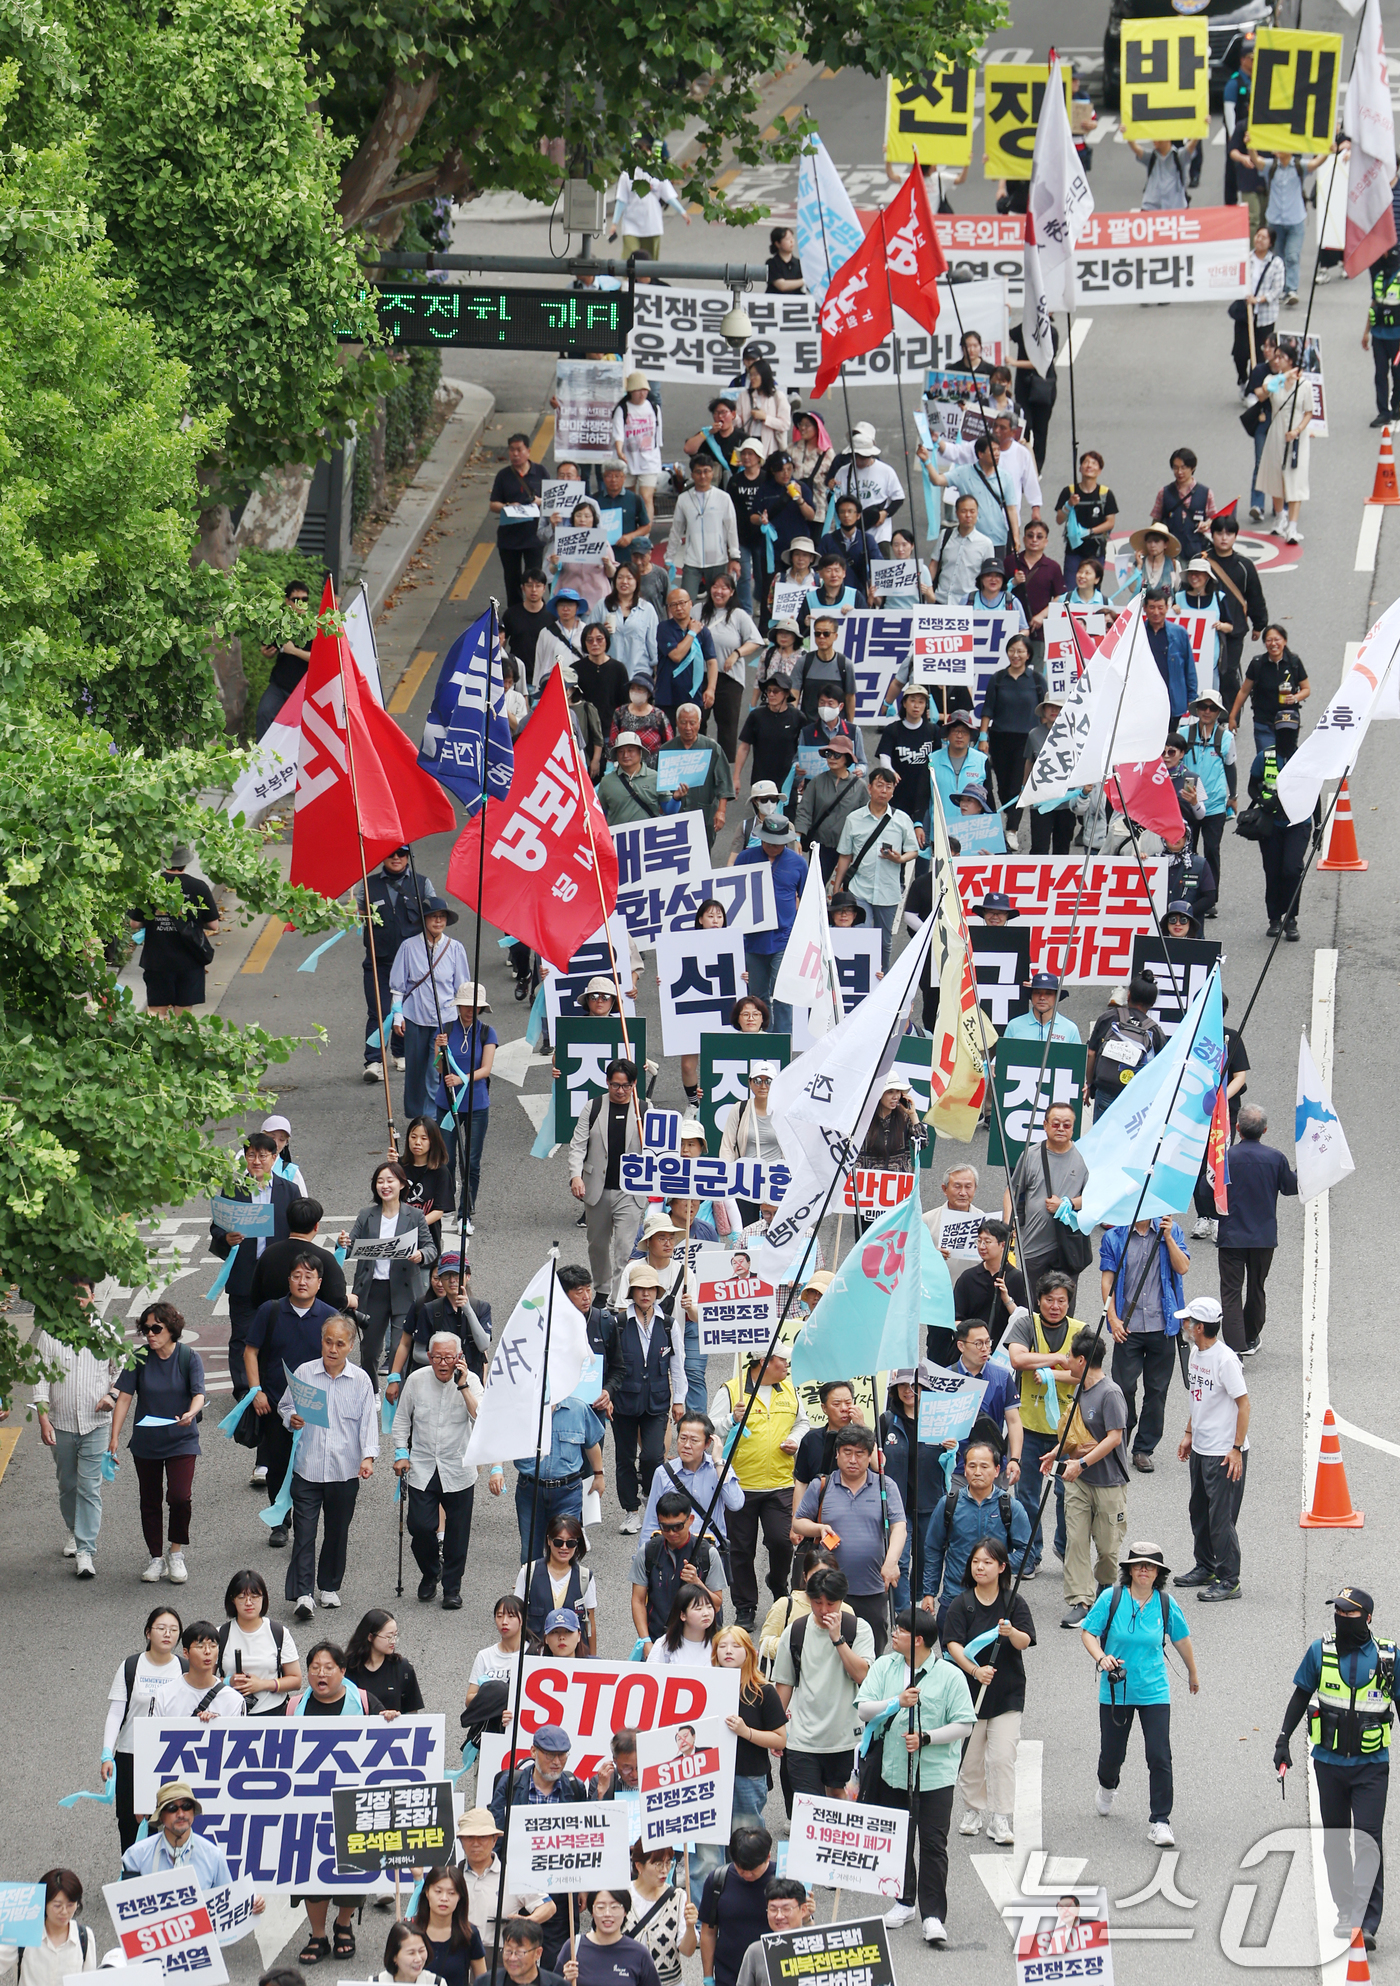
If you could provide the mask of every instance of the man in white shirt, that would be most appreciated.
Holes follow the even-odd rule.
[[[76,1348],[58,1340],[37,1324],[29,1341],[46,1368],[61,1367],[63,1375],[54,1381],[41,1377],[32,1390],[42,1444],[53,1450],[58,1481],[60,1513],[68,1535],[62,1556],[76,1560],[76,1575],[85,1580],[95,1576],[95,1556],[101,1521],[101,1458],[108,1448],[115,1384],[123,1362],[118,1357],[100,1361],[87,1347]],[[95,1287],[91,1278],[85,1275],[72,1278],[75,1298],[82,1313],[91,1312]]]
[[[945,1205],[923,1214],[924,1224],[946,1260],[951,1280],[955,1283],[959,1275],[979,1262],[976,1240],[981,1221],[987,1217],[985,1211],[973,1204],[980,1177],[974,1165],[955,1163],[946,1170],[942,1182]]]
[[[692,488],[682,492],[678,498],[666,549],[667,562],[681,573],[681,585],[692,599],[702,599],[711,580],[726,571],[737,580],[741,568],[735,507],[725,490],[715,488],[716,464],[711,454],[698,454],[691,463]]]
[[[226,1683],[219,1670],[219,1630],[213,1623],[199,1619],[186,1627],[181,1637],[188,1663],[187,1670],[164,1688],[161,1700],[161,1716],[172,1721],[199,1721],[204,1723],[242,1718],[247,1714],[247,1699]]]
[[[622,233],[624,255],[629,257],[640,250],[652,261],[659,260],[664,225],[663,210],[668,206],[690,226],[692,218],[679,199],[672,181],[661,176],[661,161],[658,148],[655,173],[634,175],[623,171],[615,191],[610,241]]]
[[[307,1424],[297,1411],[290,1383],[277,1408],[285,1424],[301,1436],[293,1461],[290,1488],[294,1535],[284,1592],[286,1600],[296,1602],[296,1618],[308,1621],[314,1613],[313,1572],[318,1570],[320,1603],[337,1609],[340,1605],[339,1586],[345,1571],[349,1531],[361,1481],[370,1480],[379,1447],[379,1417],[375,1392],[367,1373],[359,1365],[347,1363],[356,1327],[338,1314],[322,1324],[322,1357],[298,1367],[294,1377],[314,1384],[325,1393],[328,1427]],[[319,1568],[315,1564],[316,1532],[320,1521],[325,1520]]]
[[[984,561],[995,556],[995,548],[990,537],[977,528],[980,511],[979,499],[970,493],[959,496],[956,506],[956,524],[947,528],[936,546],[934,598],[937,604],[961,603],[976,587],[978,574]],[[893,692],[886,700],[893,701]]]
[[[1199,1587],[1202,1602],[1239,1598],[1241,1555],[1237,1527],[1246,1480],[1250,1407],[1240,1359],[1221,1339],[1222,1310],[1215,1298],[1197,1298],[1175,1314],[1190,1330],[1192,1345],[1187,1376],[1190,1411],[1186,1431],[1178,1447],[1178,1457],[1190,1465],[1190,1517],[1193,1533],[1194,1562],[1192,1568],[1174,1579],[1177,1587]]]
[[[862,508],[864,528],[871,532],[880,546],[888,546],[892,535],[894,513],[906,496],[896,473],[882,460],[873,424],[862,422],[856,424],[851,436],[854,459],[834,471],[828,486],[836,493],[847,491],[857,496]]]
[[[441,1575],[444,1610],[461,1609],[461,1583],[469,1544],[477,1469],[463,1459],[480,1405],[466,1362],[460,1337],[450,1331],[437,1331],[428,1342],[428,1364],[414,1370],[402,1388],[395,1416],[395,1473],[407,1479],[408,1500],[407,1523],[413,1555],[421,1574],[417,1599],[426,1602],[435,1596]],[[446,1514],[441,1546],[438,1537],[439,1508]]]

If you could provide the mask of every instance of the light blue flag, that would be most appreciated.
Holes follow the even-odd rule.
[[[1168,1045],[1126,1088],[1077,1144],[1089,1174],[1076,1224],[1086,1234],[1098,1223],[1116,1225],[1177,1212],[1190,1204],[1206,1147],[1215,1099],[1226,1057],[1220,975],[1218,962]]]
[[[916,1170],[914,1192],[865,1231],[841,1263],[829,1288],[802,1326],[794,1342],[791,1369],[794,1384],[812,1384],[834,1378],[911,1367],[918,1364],[924,1230]]]
[[[820,307],[833,275],[861,245],[865,234],[840,176],[818,135],[811,134],[800,157],[796,222],[797,247],[808,289]]]
[[[939,1248],[933,1245],[931,1239],[920,1245],[922,1317],[923,1327],[945,1329],[951,1334],[956,1326],[952,1284],[948,1266]],[[905,1365],[916,1364],[916,1360],[900,1361]]]

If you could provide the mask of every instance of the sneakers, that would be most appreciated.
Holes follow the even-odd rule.
[[[1296,918],[1291,917],[1284,920],[1284,937],[1286,942],[1299,942],[1300,936]]]
[[[404,1072],[406,1065],[405,1058],[395,1054],[392,1058],[394,1068],[396,1072]]]
[[[1211,1219],[1201,1215],[1196,1221],[1192,1231],[1192,1239],[1207,1239],[1212,1237],[1213,1223]]]
[[[170,1549],[165,1556],[166,1575],[171,1583],[181,1584],[187,1582],[188,1572],[182,1550]]]
[[[621,1535],[635,1535],[639,1534],[641,1526],[640,1512],[632,1511],[624,1514],[618,1528]]]
[[[885,1913],[883,1920],[887,1927],[898,1928],[910,1922],[916,1915],[915,1906],[897,1903]]]
[[[249,1487],[255,1489],[265,1488],[268,1474],[266,1465],[258,1465],[254,1469],[249,1481]]]
[[[461,1233],[468,1237],[474,1236],[474,1221],[469,1215],[461,1222]]]
[[[1159,1847],[1170,1847],[1175,1845],[1175,1838],[1169,1822],[1163,1821],[1149,1823],[1148,1838],[1150,1844]]]
[[[314,1615],[316,1603],[314,1598],[310,1595],[303,1595],[296,1600],[294,1612],[296,1618],[301,1621],[309,1621]]]
[[[1070,1629],[1080,1626],[1091,1610],[1088,1604],[1077,1603],[1070,1606],[1063,1615],[1061,1621],[1061,1628]]]
[[[1100,1786],[1096,1788],[1095,1803],[1095,1810],[1101,1817],[1107,1817],[1112,1811],[1116,1795],[1116,1790]]]
[[[90,1579],[96,1577],[96,1568],[92,1555],[85,1551],[77,1551],[76,1556],[76,1576],[81,1579]]]
[[[78,1549],[74,1532],[68,1531],[66,1535],[66,1540],[62,1553],[63,1558],[71,1559],[77,1556]]]
[[[165,1576],[166,1564],[164,1556],[152,1558],[141,1577],[142,1583],[156,1583]]]
[[[1285,307],[1296,307],[1299,302],[1299,295],[1297,291],[1289,291],[1285,296],[1283,300]]]
[[[342,1603],[338,1591],[320,1590],[318,1596],[320,1604],[325,1607],[339,1609]]]
[[[1241,1354],[1242,1357],[1249,1357],[1257,1355],[1261,1347],[1261,1339],[1247,1339]]]
[[[1217,1583],[1215,1574],[1212,1570],[1194,1565],[1188,1571],[1174,1577],[1173,1585],[1178,1588],[1203,1587]]]
[[[368,1085],[382,1082],[384,1073],[382,1063],[378,1062],[365,1064],[363,1078]]]
[[[1271,939],[1277,939],[1282,933],[1283,928],[1281,920],[1272,919],[1269,923],[1266,930],[1266,936]]]
[[[947,1934],[942,1922],[936,1915],[923,1918],[923,1937],[926,1944],[942,1946],[947,1943]]]
[[[982,1825],[982,1814],[976,1810],[966,1810],[963,1815],[959,1825],[959,1833],[964,1836],[976,1836],[980,1832]]]
[[[1222,1579],[1214,1581],[1200,1591],[1198,1596],[1201,1601],[1206,1602],[1234,1600],[1241,1597],[1241,1589],[1238,1581],[1232,1583]]]
[[[987,1831],[989,1840],[997,1845],[1014,1845],[1014,1832],[1007,1816],[1000,1814],[992,1814]]]
[[[1263,522],[1264,518],[1264,512],[1261,506],[1251,506],[1248,514],[1251,521],[1257,524]]]

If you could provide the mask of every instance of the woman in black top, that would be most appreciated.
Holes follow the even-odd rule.
[[[1012,1582],[1007,1549],[1000,1537],[983,1537],[971,1555],[960,1593],[949,1608],[942,1631],[945,1655],[966,1673],[978,1721],[965,1749],[958,1781],[965,1809],[959,1832],[976,1835],[988,1813],[987,1832],[994,1844],[1010,1845],[1015,1793],[1015,1767],[1026,1689],[1022,1652],[1036,1641],[1031,1611],[1019,1593],[1010,1601]],[[988,1631],[999,1638],[969,1659],[966,1646]]]
[[[347,1649],[346,1676],[363,1692],[372,1692],[384,1709],[403,1714],[418,1714],[425,1708],[417,1677],[412,1665],[396,1652],[398,1629],[395,1617],[383,1609],[371,1609],[360,1620]]]
[[[800,260],[795,253],[795,236],[791,228],[781,226],[770,229],[770,254],[767,261],[766,293],[797,293],[805,291],[806,287]]]
[[[1259,752],[1274,749],[1280,767],[1296,752],[1300,735],[1301,705],[1310,695],[1309,678],[1300,658],[1287,645],[1287,631],[1275,622],[1264,628],[1264,650],[1250,661],[1229,717],[1229,729],[1235,732],[1246,696],[1250,698],[1255,750]]]
[[[497,520],[497,548],[501,560],[508,608],[521,605],[523,572],[540,566],[539,505],[543,487],[543,469],[529,457],[529,438],[520,432],[508,438],[508,463],[495,474],[488,503]],[[533,507],[534,516],[516,519],[505,516],[506,508]]]
[[[1006,829],[1013,834],[1019,827],[1022,812],[1013,804],[1023,787],[1028,735],[1036,723],[1038,707],[1046,695],[1046,677],[1030,667],[1031,649],[1027,635],[1017,632],[1006,642],[1005,663],[988,681],[981,720],[980,747],[988,753],[995,779],[997,803],[1003,809]]]
[[[275,720],[284,703],[305,676],[309,661],[313,624],[308,623],[307,632],[300,637],[306,643],[305,647],[298,646],[290,630],[271,643],[262,644],[262,655],[274,657],[268,683],[258,703],[254,728],[256,740],[260,740]],[[310,605],[309,588],[304,580],[294,579],[284,589],[284,605],[292,615],[307,617]]]
[[[760,1676],[757,1652],[748,1632],[739,1626],[725,1626],[715,1636],[711,1645],[712,1662],[716,1668],[739,1668],[741,1672],[738,1714],[725,1720],[736,1736],[733,1824],[737,1828],[743,1816],[761,1822],[771,1781],[771,1761],[785,1749],[787,1717],[775,1688]]]
[[[411,1120],[406,1133],[405,1169],[409,1183],[401,1195],[403,1205],[417,1208],[423,1215],[441,1254],[442,1217],[454,1206],[450,1162],[446,1144],[438,1127],[430,1118],[420,1116]]]
[[[1102,565],[1107,555],[1107,542],[1116,522],[1118,504],[1114,492],[1101,483],[1104,459],[1096,449],[1087,449],[1080,457],[1078,479],[1073,487],[1064,486],[1056,501],[1056,521],[1067,526],[1069,509],[1073,508],[1079,529],[1084,533],[1077,546],[1071,545],[1067,531],[1063,566],[1066,592],[1072,591],[1078,566],[1086,558],[1093,558]]]
[[[424,1937],[429,1955],[421,1977],[425,1979],[432,1975],[444,1982],[444,1986],[466,1986],[467,1978],[479,1979],[486,1971],[484,1951],[479,1934],[470,1921],[468,1893],[462,1871],[457,1868],[438,1866],[425,1872],[417,1907],[410,1921]]]
[[[901,1079],[892,1078],[882,1094],[864,1140],[860,1156],[881,1169],[907,1171],[913,1168],[912,1151],[926,1142],[927,1130],[919,1121],[908,1086]]]
[[[625,664],[611,655],[609,630],[600,622],[592,622],[585,628],[581,653],[574,666],[576,680],[584,699],[597,712],[601,736],[605,737],[616,709],[627,701],[629,692],[629,670]]]

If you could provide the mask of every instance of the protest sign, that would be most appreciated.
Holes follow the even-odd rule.
[[[898,1901],[901,1894],[906,1865],[908,1814],[897,1810],[832,1801],[804,1793],[794,1793],[789,1840],[788,1875],[807,1884],[873,1893]]]
[[[237,1882],[202,1894],[215,1936],[220,1946],[228,1946],[240,1941],[253,1926],[256,1889],[251,1876],[245,1876]]]
[[[1244,273],[1249,244],[1249,209],[1242,206],[1094,213],[1084,226],[1075,249],[1076,277],[1082,299],[1092,299],[1098,306],[1230,300],[1247,295]],[[984,277],[1004,280],[1009,303],[1019,312],[1023,299],[1024,216],[1018,215],[935,216],[935,234],[948,258]]]
[[[745,1035],[733,1030],[701,1033],[699,1085],[702,1093],[699,1115],[705,1129],[709,1151],[717,1152],[723,1129],[733,1105],[745,1101],[748,1095],[748,1072],[753,1062],[764,1061],[786,1067],[791,1055],[791,1041],[788,1033]],[[780,1149],[773,1134],[773,1157],[777,1157]]]
[[[122,1950],[128,1962],[158,1961],[166,1978],[196,1979],[204,1986],[226,1986],[228,1972],[195,1876],[187,1869],[172,1869],[103,1886],[103,1893]]]
[[[612,433],[613,411],[623,396],[624,365],[619,361],[560,360],[556,366],[554,453],[556,463],[566,460],[577,463],[604,463],[617,460]]]
[[[1010,1021],[1029,1011],[1030,929],[1019,924],[988,926],[973,918],[968,925],[979,1001],[993,1029],[1001,1035]]]
[[[330,1424],[326,1388],[315,1381],[301,1378],[294,1372],[288,1372],[286,1376],[287,1388],[291,1395],[296,1414],[300,1417],[306,1426],[328,1429]],[[411,1241],[415,1238],[410,1235],[403,1238]]]
[[[1339,33],[1304,31],[1261,24],[1255,37],[1255,68],[1250,93],[1245,143],[1250,151],[1280,153],[1293,157],[1329,152],[1334,142],[1343,38]]]
[[[1121,21],[1121,130],[1128,141],[1167,139],[1179,142],[1209,138],[1209,86],[1210,52],[1207,22],[1203,19],[1149,19]]]
[[[603,1392],[603,1354],[599,1352],[590,1354],[576,1383],[568,1397],[591,1407]]]
[[[853,1176],[849,1171],[842,1176],[842,1203],[847,1211],[858,1209],[865,1214],[888,1211],[911,1196],[916,1179],[912,1172],[872,1167],[856,1167]]]
[[[405,1259],[415,1253],[418,1247],[417,1230],[410,1230],[400,1235],[389,1237],[365,1237],[352,1241],[349,1246],[346,1259],[350,1261],[394,1259]]]
[[[919,1441],[939,1444],[950,1439],[961,1439],[971,1432],[987,1388],[987,1381],[969,1376],[939,1371],[919,1393]]]
[[[1300,365],[1304,383],[1311,395],[1312,420],[1307,430],[1310,441],[1328,437],[1325,384],[1322,364],[1320,335],[1310,332],[1301,354]]]
[[[176,1779],[189,1783],[203,1810],[198,1826],[221,1846],[234,1881],[250,1874],[258,1886],[313,1895],[384,1891],[384,1878],[336,1869],[332,1796],[337,1785],[426,1784],[446,1778],[443,1717],[439,1715],[405,1715],[388,1724],[378,1717],[319,1720],[277,1717],[211,1723],[140,1718],[133,1725],[133,1799],[137,1812],[152,1812],[158,1786]]]
[[[695,1263],[696,1287],[701,1351],[707,1354],[749,1349],[767,1344],[778,1314],[777,1286],[754,1271],[749,1250],[714,1249],[701,1249]]]
[[[777,581],[774,586],[772,612],[772,619],[786,618],[797,619],[807,594],[811,590],[806,584],[792,581]]]
[[[638,1735],[637,1766],[642,1813],[643,1852],[664,1842],[726,1842],[730,1839],[736,1739],[719,1716],[713,1716]]]
[[[41,1883],[0,1882],[0,1943],[10,1943],[22,1948],[40,1945],[43,1939],[46,1902],[45,1884]]]
[[[732,1197],[759,1202],[779,1203],[791,1180],[790,1166],[780,1155],[775,1136],[772,1158],[727,1161],[706,1156],[688,1158],[665,1152],[623,1153],[620,1163],[621,1189],[624,1193],[664,1198],[681,1197],[701,1200]]]
[[[674,793],[679,787],[702,788],[711,769],[712,753],[702,748],[660,752],[656,764],[657,789],[659,793]]]
[[[853,613],[840,618],[836,644],[851,663],[856,683],[856,723],[863,725],[875,724],[885,706],[885,692],[895,671],[911,660],[918,635],[938,626],[938,618],[951,612],[970,620],[973,637],[973,667],[965,679],[972,688],[975,710],[980,711],[988,680],[1004,663],[1005,641],[1014,630],[1011,616],[1003,611],[973,607],[958,609],[923,607],[908,610]],[[946,685],[948,677],[937,678]]]
[[[872,589],[878,596],[893,593],[918,593],[918,569],[917,560],[892,560],[872,561],[870,579]]]
[[[562,974],[549,967],[544,974],[545,1010],[552,1032],[562,1015],[581,1014],[584,989],[590,979],[600,976],[612,981],[615,961],[621,988],[623,1008],[629,1017],[635,1012],[634,980],[626,927],[621,917],[615,914],[610,920],[607,933],[601,927],[575,953]]]
[[[620,1016],[575,1018],[562,1014],[555,1026],[554,1062],[560,1073],[554,1083],[554,1142],[565,1145],[571,1137],[578,1118],[594,1098],[606,1094],[606,1068],[615,1058],[634,1059],[640,1072],[646,1059],[646,1020],[638,1016],[627,1021],[625,1038]]]
[[[1150,1016],[1168,1035],[1175,1034],[1192,1001],[1208,979],[1222,949],[1218,942],[1199,939],[1169,939],[1165,945],[1156,935],[1136,938],[1132,958],[1132,975],[1150,972],[1157,981],[1158,993]]]
[[[1044,1114],[1052,1104],[1067,1104],[1074,1110],[1074,1136],[1080,1135],[1087,1050],[1082,1044],[1052,1041],[1048,1044],[1032,1039],[1002,1039],[994,1052],[993,1083],[995,1097],[989,1146],[989,1164],[1015,1166],[1028,1142],[1038,1144],[1044,1141]]]
[[[546,516],[560,516],[568,518],[579,503],[587,500],[587,491],[584,483],[572,480],[543,482],[539,507]]]
[[[513,1810],[505,1880],[517,1893],[566,1893],[627,1886],[631,1875],[628,1817],[624,1807],[612,1802],[586,1806],[532,1808],[517,1805]]]
[[[450,1781],[404,1785],[386,1784],[334,1788],[332,1796],[335,1853],[338,1866],[362,1872],[444,1865],[449,1861],[454,1840],[453,1789]]]
[[[615,929],[620,921],[639,948],[653,945],[661,932],[693,932],[699,906],[708,898],[719,902],[726,912],[726,927],[730,932],[751,933],[776,928],[777,917],[769,864],[726,868],[716,872],[698,868],[682,880],[671,883],[635,884],[618,892]],[[696,813],[695,817],[703,834],[703,819]]]
[[[976,1214],[962,1214],[951,1209],[944,1209],[937,1245],[952,1258],[965,1258],[973,1264],[978,1260],[976,1241],[984,1216]]]
[[[659,933],[655,945],[660,998],[663,1048],[666,1055],[699,1054],[702,1031],[723,1026],[744,986],[745,965],[743,935],[726,929],[693,931],[683,934]]]
[[[881,975],[882,937],[878,927],[866,926],[832,929],[830,935],[845,1014],[849,1013],[866,999]],[[812,1046],[813,1040],[809,1024],[809,1009],[795,1007],[793,1017],[792,1044],[794,1053],[800,1054]]]
[[[1198,689],[1218,688],[1218,639],[1215,623],[1218,615],[1213,607],[1207,611],[1169,607],[1167,618],[1185,631],[1191,644]]]
[[[1168,862],[1161,857],[1144,861],[1148,891],[1134,857],[1093,856],[1085,862],[1068,856],[1008,857],[958,857],[954,865],[965,914],[989,892],[1009,893],[1023,926],[1030,931],[1030,968],[1062,976],[1066,985],[1114,982],[1130,977],[1133,938],[1156,931],[1152,908],[1165,909]]]
[[[844,1920],[795,1931],[765,1934],[761,1941],[768,1986],[794,1986],[797,1981],[821,1981],[823,1986],[896,1986],[886,1924],[881,1916],[864,1919]],[[788,1861],[791,1869],[791,1842]]]
[[[988,179],[1030,179],[1037,126],[1050,73],[1047,63],[986,63],[982,71],[985,119],[984,136],[984,174]],[[1067,67],[1061,70],[1067,117],[1070,99],[1070,78]]]
[[[611,832],[618,861],[619,891],[658,879],[670,881],[710,871],[710,854],[702,815],[692,809],[674,815],[613,826]]]
[[[939,687],[973,686],[977,679],[977,627],[972,610],[952,607],[924,607],[912,611],[911,681]]]
[[[211,1225],[220,1231],[244,1237],[272,1238],[275,1233],[275,1214],[272,1204],[255,1204],[217,1195],[211,1201]]]
[[[968,166],[971,159],[976,71],[961,63],[945,63],[905,81],[888,76],[884,152],[886,161],[901,163],[917,160],[922,165]]]
[[[956,852],[966,855],[975,854],[1001,854],[1008,852],[1002,816],[997,812],[974,815],[955,811],[948,822],[949,838],[957,844]]]
[[[589,527],[571,526],[557,529],[553,546],[553,554],[560,563],[587,564],[601,564],[610,549],[606,531]]]
[[[1016,1922],[1015,1958],[1017,1986],[1072,1986],[1072,1982],[1095,1982],[1095,1986],[1114,1986],[1106,1889],[1083,1893],[1067,1892],[1063,1897],[1014,1897],[1003,1907],[1007,1918]]]
[[[738,1713],[739,1672],[735,1670],[678,1668],[626,1662],[557,1661],[548,1657],[525,1658],[521,1722],[513,1753],[515,1764],[529,1761],[532,1734],[544,1724],[559,1724],[572,1739],[566,1768],[580,1778],[588,1779],[609,1756],[611,1735],[623,1727],[645,1733],[707,1718],[724,1718]],[[482,1739],[477,1783],[488,1787],[505,1761],[506,1742],[502,1734],[486,1731]]]

